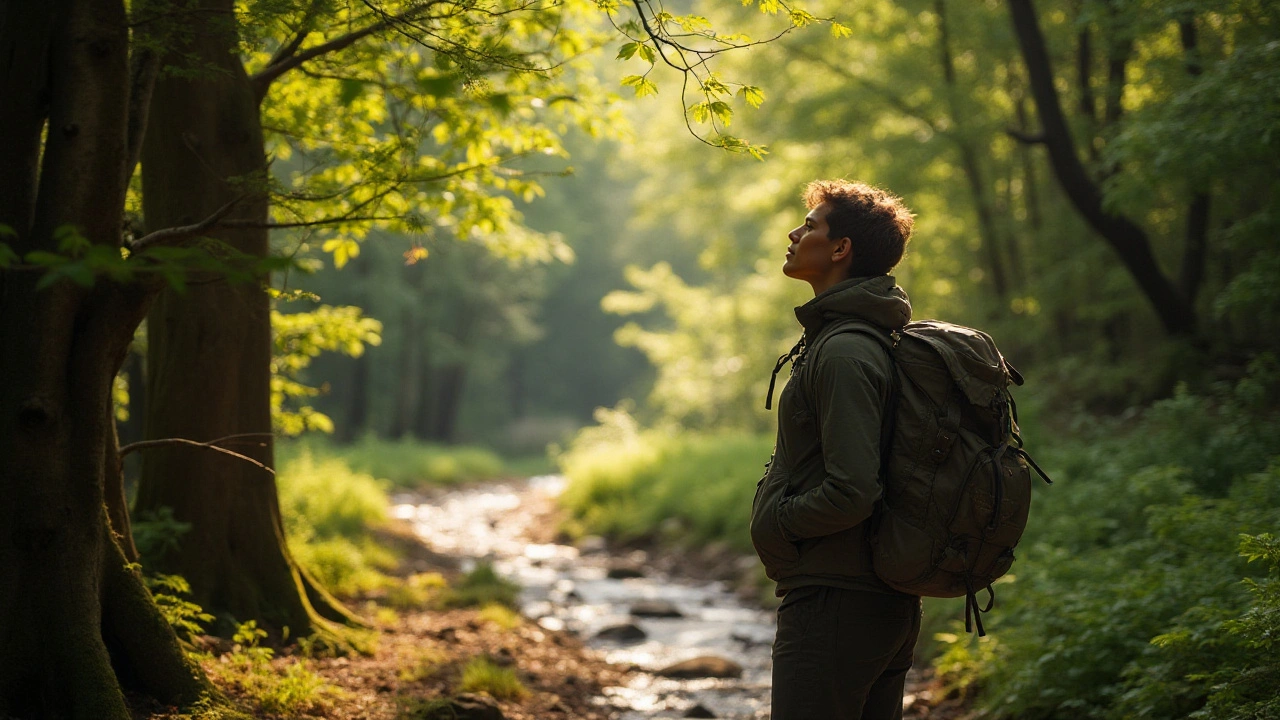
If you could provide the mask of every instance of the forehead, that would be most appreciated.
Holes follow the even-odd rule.
[[[814,221],[815,223],[824,221],[831,209],[830,203],[825,201],[809,210],[806,219]]]

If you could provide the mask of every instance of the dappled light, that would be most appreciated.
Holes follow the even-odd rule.
[[[558,720],[893,718],[925,720],[1280,718],[1280,243],[1280,5],[1269,0],[688,0],[68,0],[0,4],[0,717],[21,720]]]

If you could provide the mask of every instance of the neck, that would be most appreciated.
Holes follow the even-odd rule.
[[[812,288],[815,297],[821,294],[833,286],[849,278],[847,270],[842,268],[836,268],[824,277],[811,280],[808,281]]]

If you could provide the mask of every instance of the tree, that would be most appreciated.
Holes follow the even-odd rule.
[[[1045,43],[1031,0],[1011,0],[1009,7],[1042,128],[1042,134],[1033,140],[1045,145],[1056,177],[1077,210],[1090,225],[1116,252],[1153,307],[1166,331],[1174,335],[1186,335],[1196,330],[1196,314],[1188,297],[1159,266],[1146,232],[1133,220],[1106,208],[1102,190],[1090,176],[1079,157],[1054,84],[1055,80]],[[1124,84],[1124,69],[1128,53],[1121,50],[1110,62],[1106,117],[1113,123],[1121,113],[1120,97]],[[1194,212],[1201,216],[1207,213],[1207,199],[1196,199]],[[1198,229],[1192,242],[1203,242],[1202,220],[1195,220],[1192,225]],[[1188,283],[1190,290],[1197,283]]]
[[[149,260],[138,256],[127,264],[120,255],[126,185],[139,138],[129,115],[129,27],[123,3],[68,0],[52,3],[7,3],[0,8],[0,47],[6,60],[0,109],[0,158],[8,171],[0,182],[0,220],[7,242],[0,250],[0,366],[6,380],[0,394],[0,531],[6,539],[0,551],[0,715],[129,719],[118,677],[128,677],[136,688],[168,703],[191,703],[210,691],[200,672],[187,660],[113,533],[128,534],[123,507],[110,402],[111,384],[158,283],[145,273]],[[111,274],[93,283],[93,267]]]
[[[540,188],[510,164],[524,155],[562,152],[552,123],[564,113],[596,132],[602,122],[590,84],[564,69],[588,45],[588,36],[565,29],[565,19],[583,4],[545,4],[520,0],[473,3],[420,0],[381,4],[348,4],[320,0],[251,9],[252,26],[237,19],[233,0],[205,0],[163,12],[200,17],[201,33],[189,19],[172,35],[152,101],[143,165],[143,203],[148,231],[215,217],[207,233],[249,257],[266,258],[268,227],[332,228],[322,245],[339,266],[360,251],[355,241],[373,225],[417,233],[429,228],[462,239],[475,235],[497,253],[547,258],[565,255],[553,237],[521,231],[509,195],[532,197]],[[223,617],[255,620],[298,636],[320,626],[310,605],[332,620],[353,620],[288,558],[269,473],[225,456],[196,463],[193,447],[171,444],[146,451],[136,509],[147,513],[169,506],[178,520],[192,525],[180,549],[162,558],[161,569],[189,579],[195,601]],[[270,336],[268,300],[261,286],[214,281],[164,293],[149,316],[147,438],[207,440],[269,433],[268,381]],[[651,59],[658,57],[700,79],[709,102],[725,86],[707,72],[707,59],[735,45],[702,30],[717,47],[702,53],[692,51],[668,29],[687,21],[647,8],[621,30]],[[411,394],[405,392],[399,431],[412,426],[441,440],[453,437],[466,367],[456,360],[422,375],[419,385],[436,393],[433,409],[414,424]],[[272,188],[267,152],[288,161],[291,186]],[[466,346],[472,314],[465,303],[450,332]],[[244,452],[264,466],[272,466],[271,440],[267,437]],[[757,152],[743,142],[719,133],[714,145]],[[245,42],[259,46],[243,60],[237,51]],[[792,26],[818,20],[793,13]]]

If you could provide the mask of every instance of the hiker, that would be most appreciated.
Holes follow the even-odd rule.
[[[772,720],[879,720],[902,717],[903,689],[920,626],[920,597],[891,589],[874,573],[866,526],[882,495],[881,474],[884,423],[893,391],[893,361],[875,338],[860,332],[844,332],[825,339],[817,354],[806,352],[831,322],[855,317],[883,329],[886,335],[908,323],[912,312],[908,297],[889,274],[901,259],[913,227],[912,214],[898,197],[864,183],[822,179],[808,184],[803,197],[809,211],[802,225],[790,232],[783,274],[810,284],[816,297],[794,311],[805,333],[795,349],[780,359],[774,374],[791,360],[791,377],[779,397],[777,441],[752,505],[751,540],[782,600],[773,652]]]

